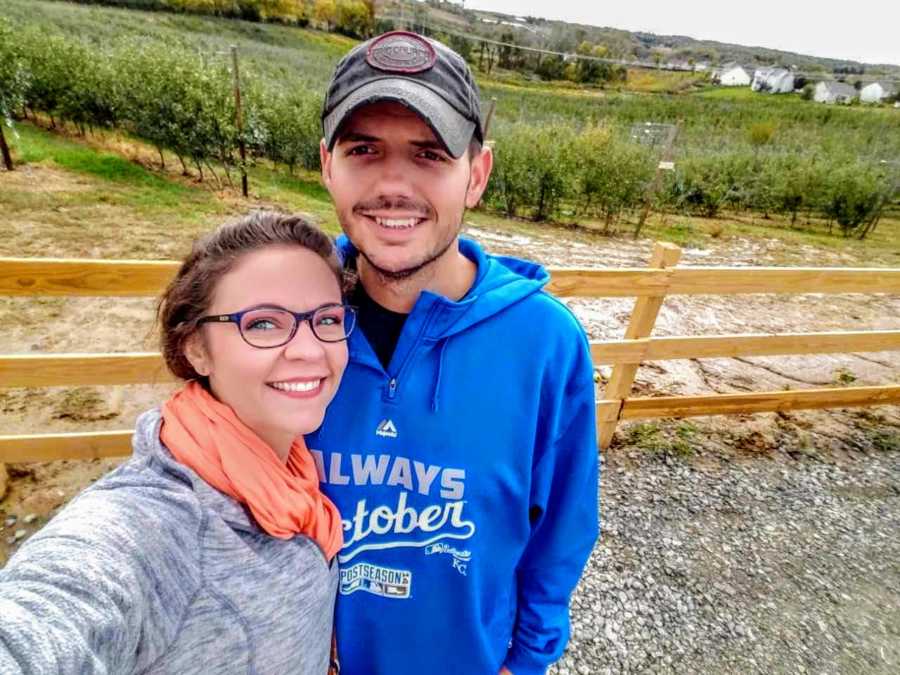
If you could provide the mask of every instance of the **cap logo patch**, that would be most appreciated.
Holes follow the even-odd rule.
[[[414,73],[425,71],[433,66],[437,57],[435,50],[427,41],[418,35],[403,31],[394,31],[386,34],[377,39],[369,46],[366,56],[367,63],[374,68],[387,72]]]

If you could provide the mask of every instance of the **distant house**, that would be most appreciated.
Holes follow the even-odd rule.
[[[717,69],[713,72],[713,80],[724,86],[748,86],[751,82],[751,78],[747,70],[735,63],[728,63]]]
[[[898,93],[898,88],[896,84],[881,82],[873,82],[862,88],[860,92],[860,101],[868,103],[877,103],[889,97],[894,96]]]
[[[831,81],[822,81],[816,84],[814,91],[813,98],[816,102],[832,104],[833,103],[848,103],[857,97],[857,90],[852,86],[843,82]]]
[[[777,67],[769,67],[767,68],[757,69],[754,74],[751,85],[752,91],[775,93],[791,93],[794,89],[794,76],[792,72],[786,69]]]

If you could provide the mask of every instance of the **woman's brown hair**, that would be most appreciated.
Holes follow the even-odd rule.
[[[191,251],[161,297],[157,309],[162,354],[169,370],[178,378],[205,380],[194,369],[184,354],[185,342],[197,328],[197,320],[206,313],[212,301],[213,292],[219,280],[230,271],[242,255],[269,245],[299,245],[319,255],[334,273],[343,293],[347,286],[335,248],[329,236],[300,216],[267,211],[258,211],[222,226],[195,242]]]

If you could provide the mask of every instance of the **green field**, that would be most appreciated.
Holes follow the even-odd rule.
[[[728,213],[750,213],[767,223],[789,224],[817,236],[867,234],[882,212],[897,211],[889,195],[900,167],[900,113],[888,107],[829,107],[791,96],[757,95],[748,89],[698,88],[696,78],[680,73],[634,74],[636,91],[609,91],[522,79],[509,72],[495,71],[495,78],[478,73],[483,98],[498,101],[491,136],[496,143],[497,173],[484,200],[488,208],[505,216],[566,223],[601,222],[607,231],[627,230],[641,206],[661,148],[635,142],[633,131],[648,122],[680,125],[674,151],[675,171],[665,173],[654,207],[681,216],[715,217]],[[316,171],[321,95],[336,61],[355,43],[346,37],[288,26],[165,12],[148,12],[43,0],[0,0],[8,29],[0,38],[0,60],[18,63],[31,80],[24,88],[24,105],[6,105],[15,115],[29,108],[53,121],[74,123],[79,130],[110,126],[127,138],[141,138],[195,175],[235,169],[237,140],[232,101],[229,46],[237,44],[241,56],[247,138],[256,172],[272,172],[264,183],[273,194],[292,193],[297,181],[281,169]],[[684,93],[648,93],[684,86]]]

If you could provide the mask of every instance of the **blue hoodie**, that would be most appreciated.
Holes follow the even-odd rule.
[[[319,466],[323,488],[342,511],[345,544],[339,557],[341,568],[336,622],[342,670],[349,675],[496,674],[504,663],[515,675],[541,673],[562,654],[569,635],[568,600],[598,535],[598,458],[595,431],[595,399],[589,345],[581,326],[567,308],[542,289],[549,277],[541,266],[519,260],[486,255],[473,240],[460,239],[460,251],[477,264],[477,278],[467,295],[457,302],[427,291],[421,294],[406,321],[388,369],[384,369],[361,330],[350,336],[350,361],[341,386],[319,431],[307,439]],[[338,241],[345,257],[357,254],[344,237]]]

